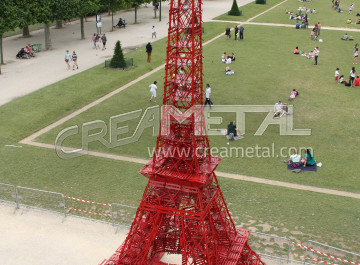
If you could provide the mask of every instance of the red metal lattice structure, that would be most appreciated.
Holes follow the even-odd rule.
[[[249,231],[243,229],[237,230],[230,215],[214,171],[221,159],[211,156],[208,138],[206,134],[203,111],[202,18],[201,0],[170,0],[170,6],[167,55],[166,60],[164,94],[161,125],[154,158],[139,172],[150,179],[146,189],[126,240],[104,264],[140,265],[145,264],[164,264],[160,260],[164,253],[181,255],[182,265],[213,265],[264,264],[259,257],[249,246],[247,242]]]

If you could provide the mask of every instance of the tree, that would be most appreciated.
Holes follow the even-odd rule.
[[[235,0],[233,0],[233,4],[231,9],[228,13],[228,15],[235,16],[241,16],[241,12],[242,13],[239,9],[237,3],[237,1]]]
[[[126,63],[121,46],[119,39],[116,43],[114,51],[114,54],[110,62],[110,67],[113,68],[124,68],[126,67]]]
[[[56,0],[53,7],[53,12],[54,20],[56,20],[56,28],[62,28],[62,21],[65,20],[69,20],[75,17],[77,17],[77,2],[72,0]]]
[[[18,11],[17,16],[18,16],[19,24],[18,26],[23,29],[23,37],[28,38],[26,37],[30,37],[30,33],[28,25],[32,25],[32,24],[36,23],[37,9],[37,1],[35,0],[14,0],[14,2],[17,7]]]
[[[84,24],[84,20],[87,15],[92,13],[96,13],[97,10],[99,10],[99,0],[77,0],[76,5],[77,12],[77,16],[80,17],[81,37],[81,39],[85,39]]]
[[[0,65],[0,75],[1,73],[1,64],[4,64],[3,55],[3,48],[2,41],[3,35],[6,31],[13,30],[18,26],[17,14],[18,10],[13,0],[8,0],[6,1],[0,1],[0,8],[2,15],[1,13],[0,20],[0,58],[1,56]]]
[[[137,10],[141,5],[142,4],[146,2],[147,3],[151,2],[148,0],[129,0],[128,2],[132,8],[135,8],[135,24],[139,23],[137,21]]]
[[[69,20],[74,17],[76,17],[76,8],[75,1],[71,0],[33,0],[37,2],[37,16],[36,20],[40,23],[44,23],[45,43],[45,50],[51,49],[52,45],[50,34],[50,25],[49,27],[50,22],[57,20]]]

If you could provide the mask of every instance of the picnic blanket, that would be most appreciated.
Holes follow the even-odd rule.
[[[294,168],[288,165],[287,167],[289,170],[300,169],[303,171],[315,171],[316,173],[317,169],[317,165],[315,164],[312,166],[308,166],[306,167],[302,166]]]

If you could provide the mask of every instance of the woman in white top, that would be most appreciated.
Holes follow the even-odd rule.
[[[356,73],[355,68],[356,67],[352,67],[352,70],[350,72],[350,77],[351,87],[354,87],[355,73]]]
[[[156,93],[157,85],[156,87],[157,81],[153,81],[155,82],[149,86],[150,88],[151,96],[150,101],[157,102],[155,101],[156,97]]]
[[[354,64],[357,64],[358,57],[359,53],[358,48],[355,48],[354,51]]]

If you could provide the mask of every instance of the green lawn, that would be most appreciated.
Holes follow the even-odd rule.
[[[339,67],[341,73],[347,76],[352,66],[352,48],[355,43],[339,41],[343,32],[322,30],[321,34],[322,44],[310,41],[310,30],[295,31],[296,29],[247,25],[244,41],[227,40],[223,37],[204,47],[204,83],[210,83],[213,89],[212,98],[215,104],[233,105],[268,104],[273,105],[279,98],[286,102],[292,88],[300,90],[300,96],[293,102],[295,110],[294,117],[295,128],[312,128],[312,136],[280,136],[278,126],[271,125],[262,136],[253,136],[266,114],[246,114],[246,138],[228,145],[222,136],[210,136],[210,145],[216,147],[250,147],[254,146],[269,147],[274,143],[276,155],[281,147],[313,147],[317,160],[324,164],[316,173],[306,172],[294,174],[286,170],[281,157],[265,158],[251,158],[241,157],[223,158],[219,170],[290,182],[355,192],[359,192],[359,118],[360,88],[346,88],[333,82],[335,68]],[[134,58],[134,68],[127,71],[106,70],[100,65],[4,105],[0,107],[0,182],[59,192],[72,196],[105,203],[115,202],[137,206],[148,180],[137,172],[143,167],[138,164],[122,162],[104,158],[84,156],[73,159],[60,159],[53,150],[30,146],[8,147],[4,145],[19,145],[18,141],[162,64],[165,57],[165,39],[153,43],[153,60],[150,65],[145,63],[146,57],[144,47],[125,55]],[[235,221],[239,225],[268,233],[289,237],[293,240],[304,242],[309,239],[357,252],[360,248],[359,224],[360,220],[360,205],[359,200],[220,178],[219,181]],[[108,126],[110,117],[124,113],[153,106],[148,100],[150,95],[148,86],[156,79],[159,83],[158,96],[162,95],[164,70],[158,72],[36,139],[41,142],[53,143],[60,130],[69,126],[79,125],[96,120],[104,120]],[[148,148],[154,147],[156,139],[147,128],[138,142],[110,149],[97,142],[90,144],[89,149],[108,153],[148,158]],[[318,67],[304,57],[293,55],[292,51],[297,45],[303,51],[310,52],[318,44],[321,49]],[[204,39],[208,40],[224,31],[227,26],[235,26],[230,23],[206,23]],[[235,72],[235,76],[226,76],[223,71],[226,66],[220,62],[220,56],[224,52],[235,52],[237,60],[230,66]],[[223,129],[235,116],[231,114],[211,113],[224,119],[218,127]],[[81,147],[81,138],[77,135],[63,142],[66,146]],[[129,121],[130,134],[134,131],[139,119]],[[264,230],[265,223],[271,230]]]
[[[236,225],[282,236],[289,237],[297,242],[304,242],[311,239],[338,247],[356,251],[360,248],[358,225],[360,218],[360,208],[358,200],[309,192],[233,180],[232,179],[218,178]],[[148,180],[137,172],[143,167],[142,165],[93,157],[89,156],[66,160],[58,158],[53,150],[24,146],[20,148],[3,147],[5,143],[0,141],[1,146],[0,150],[1,182],[64,193],[66,195],[106,203],[115,202],[134,206],[138,206]],[[104,208],[91,206],[91,210],[103,212]],[[89,205],[77,205],[82,209],[88,209]],[[264,223],[270,230],[263,227]]]
[[[340,6],[343,12],[339,13],[335,11],[332,7],[331,1],[327,1],[323,0],[319,1],[313,1],[310,3],[303,3],[296,1],[290,1],[290,0],[260,16],[253,20],[253,22],[260,22],[277,23],[290,24],[295,25],[296,21],[289,19],[289,15],[285,14],[285,11],[291,11],[298,14],[298,8],[304,5],[308,8],[315,9],[317,14],[309,14],[308,17],[309,21],[309,25],[313,25],[319,22],[324,26],[338,27],[353,28],[360,29],[360,24],[355,24],[359,18],[356,14],[360,10],[355,6],[354,10],[351,15],[348,12],[349,5],[355,2],[352,0],[342,0]],[[346,24],[346,20],[351,18],[354,24]]]
[[[226,13],[214,18],[214,20],[238,21],[246,21],[249,19],[262,12],[283,1],[284,0],[267,0],[267,4],[264,5],[260,4],[255,4],[255,1],[243,6],[239,7],[239,8],[242,12],[242,16],[230,16]],[[229,7],[230,11],[231,7]]]
[[[337,38],[339,32],[322,30],[324,41],[321,45],[321,53],[318,66],[314,66],[312,61],[292,54],[293,48],[298,45],[301,50],[310,51],[317,44],[308,39],[308,30],[300,31],[287,28],[273,28],[248,25],[246,29],[245,40],[241,43],[221,38],[204,48],[204,83],[210,83],[213,89],[212,99],[216,105],[246,105],[250,104],[273,105],[279,98],[286,102],[290,92],[294,88],[300,91],[300,97],[293,102],[295,112],[293,117],[295,128],[302,129],[312,129],[312,136],[280,136],[278,126],[271,125],[261,137],[253,135],[267,114],[246,114],[246,134],[244,139],[227,145],[224,137],[218,136],[210,137],[212,147],[224,148],[233,147],[271,147],[274,143],[276,157],[238,157],[224,158],[218,169],[224,171],[328,188],[357,192],[360,188],[358,180],[358,164],[354,164],[354,160],[359,160],[356,143],[360,143],[357,135],[359,119],[357,107],[360,102],[358,89],[349,89],[333,83],[333,72],[337,66],[346,76],[352,65],[352,43],[344,43]],[[61,130],[77,124],[80,129],[79,134],[71,137],[63,143],[67,146],[81,148],[81,124],[101,119],[109,126],[110,117],[139,109],[143,110],[155,104],[148,102],[149,95],[148,86],[155,80],[162,80],[164,74],[162,70],[134,85],[37,139],[41,142],[54,143],[56,137]],[[281,160],[287,159],[289,153],[283,152],[285,156],[281,157],[280,148],[291,148],[310,147],[314,150],[316,159],[325,165],[317,173],[305,172],[294,178],[294,174],[286,169]],[[148,149],[152,150],[156,143],[156,139],[150,128],[145,130],[138,142],[110,149],[99,142],[90,143],[89,149],[108,153],[139,157],[149,158]],[[238,59],[230,66],[237,73],[233,76],[224,75],[224,66],[219,59],[223,50],[218,49],[225,46],[228,53],[234,51]],[[120,125],[129,125],[130,131],[119,138],[132,135],[141,117]],[[219,113],[211,115],[223,117],[223,123],[217,128],[225,128],[234,115]],[[334,49],[338,51],[338,57],[333,56]],[[162,94],[162,84],[160,84],[158,94]],[[349,106],[343,108],[344,103]],[[273,47],[270,51],[267,47]],[[259,50],[259,46],[264,48]]]

